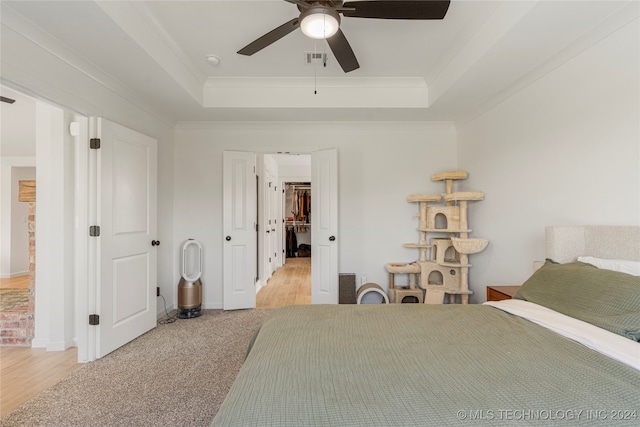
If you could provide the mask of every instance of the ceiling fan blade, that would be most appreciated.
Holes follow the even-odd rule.
[[[349,17],[391,19],[422,20],[439,19],[443,19],[446,14],[450,4],[450,0],[415,0],[401,1],[388,0],[386,1],[355,1],[344,2],[343,8],[353,8],[352,12],[346,9],[343,13],[344,16]]]
[[[299,27],[299,18],[294,18],[252,42],[237,52],[239,54],[250,56],[263,49],[295,30]]]
[[[15,100],[7,97],[1,96],[0,97],[0,101],[3,102],[10,103],[8,104],[12,104],[16,101]]]
[[[341,29],[338,29],[338,32],[333,36],[326,39],[336,59],[345,73],[352,71],[359,68],[359,64],[351,47]]]
[[[287,2],[298,5],[299,6],[304,9],[310,8],[311,6],[311,4],[306,2],[302,0],[284,0]]]

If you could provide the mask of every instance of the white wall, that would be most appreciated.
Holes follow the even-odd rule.
[[[43,102],[36,102],[36,266],[35,335],[32,343],[33,347],[45,347],[50,350],[63,350],[73,343],[73,335],[65,337],[66,324],[67,318],[65,314],[66,309],[73,311],[73,306],[66,305],[65,292],[73,293],[73,277],[65,275],[69,263],[73,261],[72,256],[73,252],[66,252],[68,239],[72,241],[73,233],[65,227],[64,213],[69,199],[73,200],[73,181],[65,183],[65,166],[69,168],[68,157],[73,148],[65,144],[64,126],[64,111]]]
[[[13,196],[12,185],[12,177],[14,168],[35,167],[35,157],[0,157],[0,278],[9,278],[14,276],[11,264],[12,262],[12,226],[13,222],[12,217]]]
[[[383,264],[394,261],[410,261],[417,258],[418,252],[401,247],[403,243],[418,241],[417,207],[405,201],[409,193],[441,192],[441,185],[430,181],[431,174],[456,168],[456,131],[450,124],[443,123],[197,123],[181,123],[176,126],[175,134],[174,167],[176,171],[174,192],[175,212],[174,241],[179,242],[190,236],[201,240],[204,246],[203,303],[205,308],[222,307],[222,154],[224,150],[305,152],[321,148],[338,148],[339,200],[339,272],[367,273],[369,280],[387,287],[389,281]],[[179,274],[176,261],[173,278],[177,284]],[[174,248],[177,262],[178,248]]]
[[[469,222],[474,236],[491,239],[487,251],[471,257],[471,288],[476,292],[472,301],[485,301],[485,285],[520,283],[530,275],[533,261],[544,259],[544,227],[548,225],[598,224],[621,225],[640,225],[639,49],[638,22],[634,21],[562,65],[476,119],[459,128],[459,166],[470,173],[465,189],[485,191],[485,201],[471,204]]]
[[[17,202],[17,190],[14,185],[15,173],[25,167],[35,167],[35,101],[3,86],[2,91],[3,95],[17,100],[14,104],[0,103],[0,260],[0,277],[4,278],[15,277],[24,272],[28,257],[22,257],[23,239],[14,240],[13,237],[22,235],[27,228],[26,223],[21,223],[21,218],[28,209],[27,204]],[[29,179],[35,179],[35,173]],[[13,263],[19,259],[18,265]]]
[[[15,277],[21,275],[28,274],[29,264],[28,248],[29,246],[28,224],[29,204],[18,200],[19,192],[19,181],[24,180],[35,180],[36,176],[36,171],[34,167],[12,167],[11,194],[11,233],[10,237],[11,245],[10,277]]]

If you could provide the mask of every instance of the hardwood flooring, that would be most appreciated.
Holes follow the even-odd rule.
[[[0,347],[0,417],[7,414],[45,390],[55,384],[70,373],[81,366],[77,361],[77,348],[72,348],[59,352],[49,352],[41,348],[19,347]]]
[[[288,305],[298,305],[311,304],[311,258],[287,258],[285,265],[276,270],[263,288],[258,292],[256,302],[256,307],[267,308],[276,308]]]
[[[0,289],[15,288],[28,288],[29,282],[29,275],[24,275],[13,278],[4,278],[0,279]]]
[[[81,366],[77,361],[77,348],[71,348],[63,352],[48,352],[42,348],[35,348],[20,346],[0,346],[0,417],[1,417],[16,409],[21,405],[55,384],[74,370]],[[0,289],[28,289],[29,275],[6,279],[0,279]],[[8,316],[13,312],[5,311],[2,316]],[[28,311],[25,304],[24,312]],[[17,308],[12,311],[21,309]]]

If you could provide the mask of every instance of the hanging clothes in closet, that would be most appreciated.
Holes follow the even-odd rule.
[[[292,194],[291,210],[294,221],[302,222],[303,224],[297,226],[297,232],[304,232],[308,230],[308,225],[311,221],[311,195],[310,191],[304,190],[294,190]]]
[[[286,257],[295,257],[295,253],[297,249],[297,239],[295,231],[292,227],[287,227],[286,234]]]

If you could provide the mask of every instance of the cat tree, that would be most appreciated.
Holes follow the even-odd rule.
[[[445,195],[424,195],[414,194],[407,197],[408,202],[419,204],[419,243],[404,243],[405,247],[419,250],[419,260],[411,264],[391,263],[384,265],[389,274],[389,299],[393,304],[411,301],[430,304],[443,304],[446,295],[449,303],[457,303],[468,304],[468,298],[471,292],[468,285],[469,255],[480,252],[485,249],[488,243],[488,239],[470,238],[467,217],[468,202],[484,200],[484,192],[453,192],[454,181],[468,179],[468,173],[460,170],[433,175],[431,181],[438,182],[445,181]],[[395,287],[395,274],[409,274],[409,287]]]

